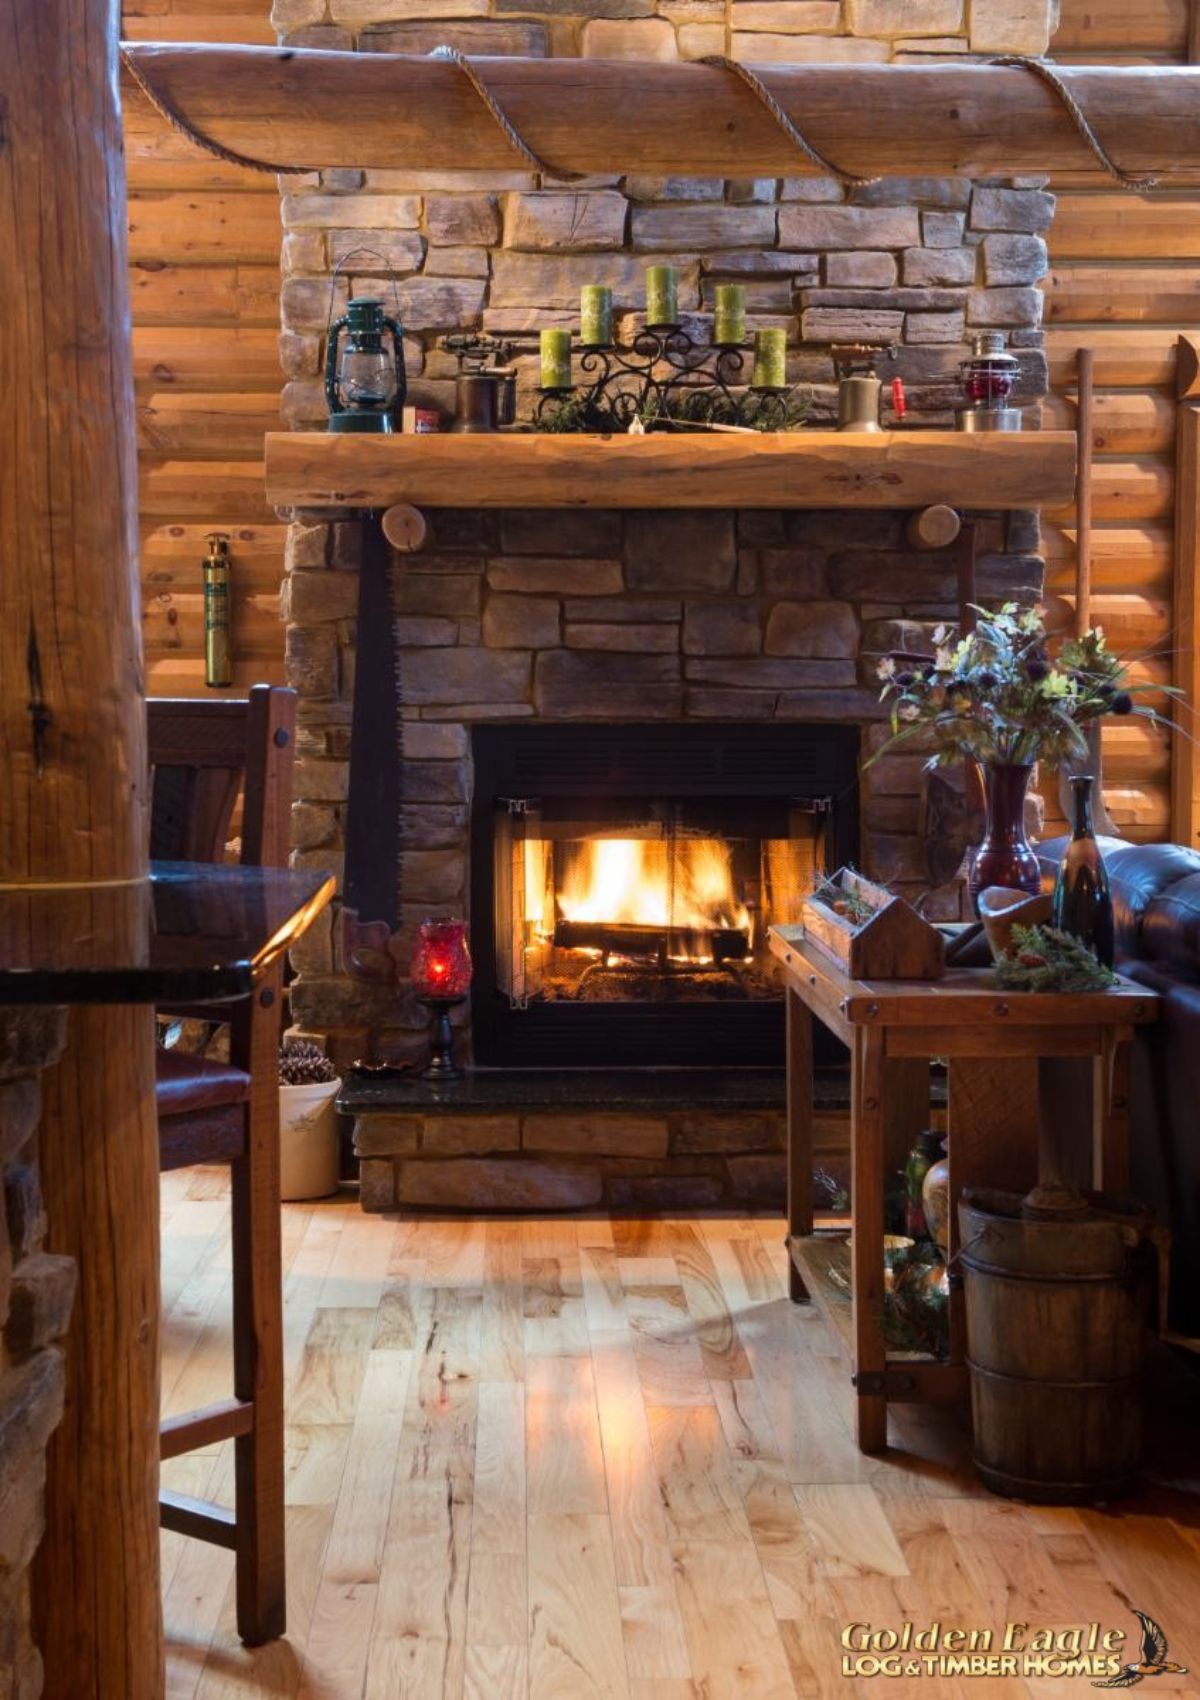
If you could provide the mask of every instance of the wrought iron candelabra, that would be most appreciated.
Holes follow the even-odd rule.
[[[748,351],[739,345],[700,345],[678,325],[648,327],[636,335],[631,346],[583,345],[578,363],[586,381],[563,388],[543,388],[532,420],[536,429],[549,432],[623,433],[638,423],[647,428],[669,424],[729,425],[768,431],[784,430],[798,423],[804,412],[790,387],[754,385],[743,376]]]

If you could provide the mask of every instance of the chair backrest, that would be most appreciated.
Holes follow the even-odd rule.
[[[150,855],[157,860],[224,861],[231,819],[239,791],[243,792],[241,862],[246,865],[285,866],[288,858],[296,707],[294,690],[257,684],[246,699],[148,699],[148,745],[152,787]]]

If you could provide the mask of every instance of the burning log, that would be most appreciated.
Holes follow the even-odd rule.
[[[573,921],[561,918],[556,921],[553,940],[555,947],[565,949],[597,949],[606,955],[617,954],[629,956],[656,956],[664,960],[667,953],[668,931],[660,926],[635,923],[616,923],[593,921]]]
[[[745,960],[750,954],[750,938],[744,930],[725,928],[691,928],[669,929],[659,925],[620,922],[576,921],[560,918],[555,923],[553,941],[555,948],[599,950],[604,956],[655,957],[664,968],[673,945],[685,939],[693,954],[701,961],[708,958],[717,963]]]

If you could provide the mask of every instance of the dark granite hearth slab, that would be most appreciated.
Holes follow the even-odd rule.
[[[430,1114],[509,1109],[538,1111],[555,1110],[665,1111],[707,1109],[715,1111],[782,1109],[785,1103],[785,1077],[782,1070],[682,1070],[473,1071],[452,1082],[437,1083],[415,1076],[374,1079],[350,1075],[338,1097],[338,1109],[353,1116],[411,1111]],[[845,1072],[831,1071],[819,1074],[815,1096],[820,1109],[831,1112],[849,1107],[849,1081]]]

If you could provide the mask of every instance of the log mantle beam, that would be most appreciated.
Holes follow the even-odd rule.
[[[743,508],[923,508],[932,503],[993,510],[1065,505],[1074,497],[1077,441],[1073,432],[971,434],[921,430],[855,434],[807,430],[792,433],[733,435],[656,434],[602,436],[524,433],[419,435],[268,433],[266,440],[267,499],[280,507],[314,510],[380,510],[402,502],[422,507]]]
[[[168,108],[214,141],[254,160],[314,168],[415,168],[450,171],[512,169],[519,157],[458,66],[425,57],[241,46],[127,42],[126,59]],[[754,69],[815,148],[853,175],[981,175],[1068,172],[1096,176],[1099,168],[1054,91],[1024,68],[958,60],[945,65],[768,65]],[[537,156],[563,171],[705,176],[796,175],[814,171],[745,85],[724,69],[698,64],[511,57],[473,60],[502,109]],[[1055,67],[1121,168],[1177,181],[1200,172],[1200,67]],[[128,104],[145,119],[147,101],[126,73]]]

